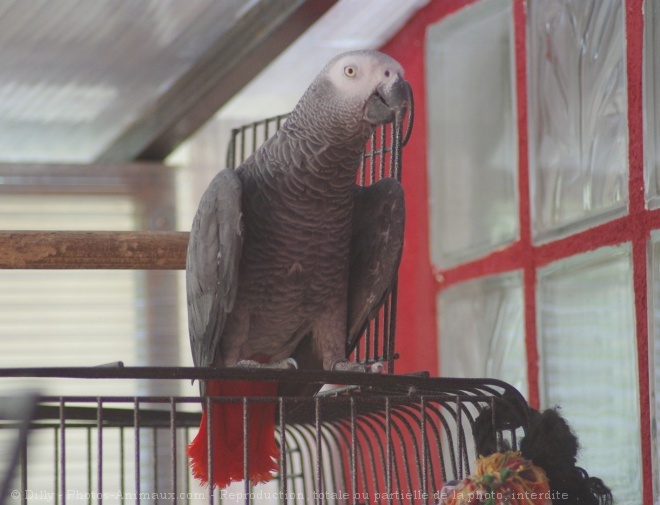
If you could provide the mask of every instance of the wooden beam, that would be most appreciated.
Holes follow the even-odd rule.
[[[123,162],[133,160],[162,160],[202,125],[329,9],[338,0],[259,0],[206,52],[187,73],[180,78],[112,144],[98,157],[96,161]]]
[[[152,270],[172,270],[185,269],[185,263],[189,232],[125,232],[13,231],[0,232],[0,269],[129,269]]]

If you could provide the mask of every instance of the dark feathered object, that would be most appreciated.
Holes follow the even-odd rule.
[[[549,409],[542,412],[530,409],[525,438],[520,442],[520,450],[523,457],[544,470],[547,476],[554,499],[552,504],[581,505],[613,505],[612,491],[599,478],[589,476],[587,471],[576,465],[579,448],[579,441],[566,421],[556,409]],[[475,442],[479,455],[484,456],[509,449],[498,442],[496,434],[497,430],[514,428],[522,424],[519,414],[495,407],[495,415],[490,407],[485,409],[475,421],[474,430]]]

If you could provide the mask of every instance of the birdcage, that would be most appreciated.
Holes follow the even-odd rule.
[[[516,448],[526,426],[527,404],[514,387],[498,380],[430,378],[426,372],[408,375],[395,375],[396,287],[359,339],[346,345],[351,359],[364,363],[385,362],[387,372],[380,375],[342,372],[272,370],[115,367],[0,369],[0,381],[6,377],[66,378],[72,381],[181,381],[215,379],[308,383],[321,391],[313,397],[243,397],[201,398],[194,396],[41,396],[28,422],[32,439],[39,439],[39,452],[25,442],[14,445],[19,463],[8,498],[9,503],[137,503],[165,503],[406,504],[437,503],[444,484],[470,474],[476,460],[475,438],[492,435],[495,446]],[[237,402],[243,410],[243,450],[228,456],[242,460],[248,475],[250,438],[248,427],[252,404],[265,403],[272,405],[276,421],[276,440],[279,447],[279,470],[271,482],[254,486],[248,480],[222,489],[201,487],[191,476],[185,451],[201,421],[201,402]],[[380,126],[367,143],[356,183],[369,185],[385,177],[401,178],[401,150],[410,135],[412,110],[406,125]],[[284,115],[234,130],[227,163],[234,167],[279,128]],[[0,433],[15,433],[20,422],[0,417]]]
[[[471,473],[476,457],[474,439],[482,413],[487,412],[485,422],[498,445],[516,448],[527,418],[527,405],[516,389],[498,380],[431,378],[421,375],[388,375],[270,370],[205,370],[185,368],[135,368],[4,369],[2,376],[67,377],[76,380],[101,379],[192,379],[223,378],[233,380],[305,381],[311,384],[343,384],[310,397],[208,398],[206,402],[237,402],[242,405],[246,425],[249,421],[250,404],[269,402],[274,406],[280,455],[279,470],[272,483],[252,487],[248,481],[223,490],[200,488],[190,477],[185,450],[200,422],[198,397],[153,396],[41,397],[31,422],[32,434],[50,449],[33,455],[29,444],[18,448],[20,464],[12,489],[12,503],[171,503],[416,504],[438,502],[443,484]],[[251,440],[245,436],[243,453],[231,457],[244,458]],[[9,429],[16,425],[4,420],[2,427]],[[495,422],[499,417],[516,422]]]

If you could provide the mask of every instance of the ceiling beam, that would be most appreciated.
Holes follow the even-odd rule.
[[[137,120],[122,133],[98,158],[98,162],[122,162],[134,160],[162,160],[191,135],[331,7],[338,0],[261,0],[241,17],[196,63]]]

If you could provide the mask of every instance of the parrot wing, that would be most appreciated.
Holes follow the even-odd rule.
[[[359,337],[371,319],[375,317],[394,285],[402,253],[405,222],[405,210],[403,189],[399,182],[392,178],[386,178],[368,187],[356,186],[350,259],[350,270],[348,300],[348,316],[347,355],[356,347]]]
[[[212,365],[218,349],[220,339],[228,314],[232,311],[238,287],[239,277],[239,269],[243,240],[243,229],[241,207],[242,185],[236,173],[231,169],[225,169],[218,173],[205,191],[194,219],[188,246],[186,272],[186,283],[188,306],[189,333],[194,365],[203,367]]]

